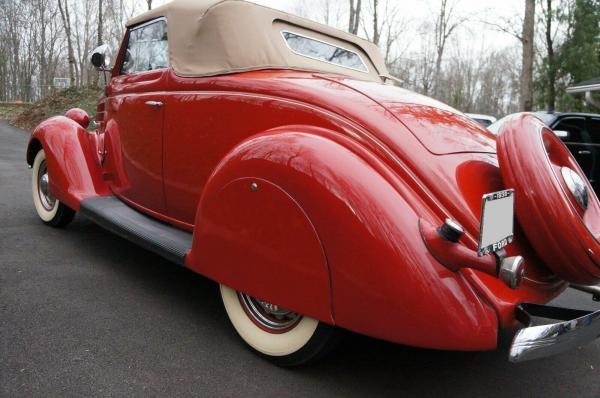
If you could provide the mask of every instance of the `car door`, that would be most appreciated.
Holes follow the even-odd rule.
[[[562,137],[562,139],[579,164],[588,179],[594,184],[595,170],[597,168],[598,148],[594,144],[591,136],[586,127],[586,118],[583,116],[568,116],[558,120],[552,127],[554,131],[563,131],[567,133],[567,137]]]
[[[108,149],[106,171],[108,182],[113,192],[122,199],[145,210],[163,214],[165,210],[162,163],[163,145],[164,96],[167,79],[168,50],[166,22],[163,18],[133,28],[128,32],[125,52],[120,69],[120,74],[112,79],[108,92],[106,135],[105,140]]]

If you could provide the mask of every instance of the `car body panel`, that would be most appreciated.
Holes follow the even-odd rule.
[[[164,107],[147,105],[151,103],[160,103],[164,101],[161,89],[165,87],[166,71],[159,70],[138,74],[120,76],[112,80],[107,98],[104,119],[108,124],[104,134],[106,150],[106,170],[116,178],[108,180],[112,191],[118,196],[160,213],[165,213],[166,209],[162,173]]]
[[[517,227],[515,242],[507,248],[509,254],[523,255],[527,264],[527,277],[522,286],[513,291],[495,276],[464,268],[455,273],[438,262],[428,250],[419,233],[419,219],[439,226],[446,217],[458,220],[467,231],[459,243],[472,251],[477,247],[481,198],[486,193],[504,189],[496,158],[494,138],[465,116],[432,100],[382,84],[361,82],[337,76],[294,71],[259,71],[204,78],[182,78],[168,69],[135,78],[114,77],[108,88],[98,141],[104,141],[105,155],[103,169],[88,169],[98,180],[111,182],[112,192],[138,210],[195,234],[186,265],[195,271],[264,299],[335,325],[378,338],[422,347],[467,350],[493,349],[496,345],[498,328],[515,325],[514,308],[522,301],[545,303],[565,289],[565,283],[553,277],[535,255]],[[128,163],[151,175],[158,140],[145,151],[123,152],[124,127],[156,126],[146,121],[148,109],[118,115],[119,98],[135,94],[141,101],[160,99],[164,104],[164,122],[160,141],[163,146],[160,171],[164,186],[164,209],[157,190],[141,189],[138,198],[123,187],[142,179]],[[256,201],[247,187],[252,178],[269,188],[265,201]],[[297,282],[289,296],[283,288],[268,289],[279,277],[287,287],[290,277]],[[290,258],[285,275],[275,266]],[[440,145],[436,142],[447,134],[457,134]],[[285,219],[297,220],[286,232]],[[95,148],[84,155],[96,160]],[[133,153],[136,159],[122,160]]]
[[[46,156],[48,171],[52,177],[49,183],[49,190],[50,194],[74,210],[78,211],[80,202],[89,197],[106,195],[111,192],[102,177],[102,171],[98,153],[98,135],[88,132],[75,121],[63,116],[57,116],[49,119],[41,123],[33,132],[27,148],[27,162],[31,166],[38,149],[44,149]]]
[[[216,214],[224,213],[231,206],[219,199],[223,185],[247,175],[281,186],[296,201],[310,218],[325,250],[331,280],[333,305],[332,317],[335,324],[350,330],[400,343],[433,348],[462,349],[491,349],[496,345],[497,319],[493,309],[479,297],[461,274],[452,272],[439,264],[428,252],[423,242],[411,238],[418,235],[418,215],[403,195],[414,196],[409,190],[400,194],[378,170],[385,170],[385,165],[351,142],[348,137],[309,126],[288,126],[260,134],[243,143],[226,156],[207,185],[197,215],[197,230],[188,265],[203,274],[221,281],[223,251],[215,252],[211,249],[218,246],[213,237],[222,234],[223,225],[213,221]],[[260,297],[278,300],[284,307],[303,312],[307,311],[307,297],[319,297],[319,285],[305,283],[301,301],[293,304],[294,296],[275,297],[273,289],[266,289],[253,279],[243,281],[241,288]],[[263,210],[262,228],[271,228],[279,222],[277,208]],[[238,261],[227,261],[231,265],[255,258],[249,250],[238,251]],[[228,233],[227,241],[245,242],[239,228]],[[261,240],[261,244],[276,252],[278,239]],[[246,195],[253,194],[245,185]],[[338,169],[338,164],[345,164],[343,170]],[[237,206],[245,207],[243,199]]]

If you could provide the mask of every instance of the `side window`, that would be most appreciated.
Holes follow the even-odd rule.
[[[132,29],[130,32],[125,56],[121,71],[124,74],[129,74],[166,68],[169,62],[168,49],[167,24],[165,20],[159,20]]]
[[[557,130],[566,131],[569,133],[569,137],[563,140],[567,142],[574,143],[578,143],[587,144],[591,143],[591,140],[585,129],[585,118],[568,118],[561,120],[558,124],[553,127],[553,130]]]
[[[353,51],[346,49],[315,39],[287,31],[282,31],[281,33],[289,49],[296,54],[309,58],[347,68],[357,70],[361,72],[368,73],[368,68],[358,54]]]
[[[593,143],[596,144],[600,144],[600,117],[598,118],[589,118],[587,122],[587,129],[591,137]]]

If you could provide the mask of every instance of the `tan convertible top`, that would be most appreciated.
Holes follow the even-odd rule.
[[[160,17],[166,18],[168,29],[170,64],[178,75],[191,77],[229,74],[244,71],[267,69],[289,69],[336,73],[364,80],[381,81],[380,75],[388,75],[387,69],[377,46],[356,36],[312,21],[242,0],[173,0],[173,1],[143,14],[128,21],[127,26],[132,27]],[[368,68],[368,73],[300,55],[289,49],[281,31],[289,32],[321,41],[357,53]]]

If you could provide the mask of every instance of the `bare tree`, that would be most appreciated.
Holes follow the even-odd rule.
[[[510,18],[506,18],[498,22],[498,17],[491,21],[481,21],[485,24],[490,26],[494,29],[508,34],[516,38],[521,43],[521,59],[519,101],[519,109],[522,111],[531,111],[533,108],[533,73],[535,57],[535,4],[536,0],[525,0],[525,10],[524,17]],[[518,27],[522,28],[519,31]]]
[[[379,24],[379,20],[378,9],[379,1],[377,0],[373,0],[373,38],[372,40],[374,44],[379,45],[380,38],[381,34],[381,28]]]
[[[544,29],[543,33],[545,50],[546,49],[544,71],[545,79],[545,98],[548,112],[554,111],[556,99],[556,83],[558,71],[558,67],[555,52],[555,35],[557,34],[556,27],[553,26],[553,23],[557,17],[558,10],[553,7],[553,0],[538,0],[540,1],[542,16],[541,18]]]
[[[98,0],[98,5],[97,28],[97,35],[96,46],[101,46],[103,43],[103,31],[104,27],[103,8],[103,0]],[[93,86],[98,87],[99,81],[99,73],[95,71],[94,75]]]
[[[150,9],[151,11],[152,7],[153,0],[146,0],[148,8],[149,11]]]
[[[366,18],[372,22],[372,25],[363,22],[363,31],[366,38],[380,47],[383,53],[385,62],[389,69],[396,69],[395,62],[401,58],[402,54],[411,43],[406,40],[404,50],[396,47],[399,37],[407,30],[407,20],[399,16],[399,7],[395,0],[372,0],[367,10],[370,14]]]
[[[460,25],[466,21],[466,18],[456,18],[454,14],[454,8],[457,3],[451,3],[447,0],[441,0],[440,5],[435,24],[435,39],[436,55],[435,72],[434,95],[439,96],[438,84],[437,84],[441,76],[441,70],[443,57],[447,42],[451,36]]]
[[[103,0],[98,0],[98,7],[97,28],[97,36],[96,45],[100,47],[103,43],[103,31],[104,27],[103,8]]]
[[[361,14],[362,4],[362,0],[349,0],[349,20],[348,31],[353,34],[357,34],[359,29]]]
[[[522,34],[519,38],[522,44],[522,64],[520,81],[521,85],[519,104],[522,111],[531,111],[533,108],[533,78],[534,52],[535,13],[535,0],[525,0],[525,14],[523,22],[523,27]]]
[[[67,0],[58,0],[58,5],[63,23],[64,28],[66,37],[67,37],[68,55],[69,75],[71,86],[75,86],[76,82],[76,71],[74,51],[73,46],[71,34],[71,27],[69,9]]]

